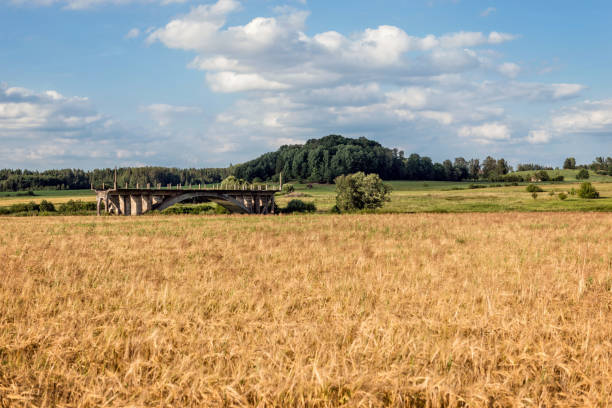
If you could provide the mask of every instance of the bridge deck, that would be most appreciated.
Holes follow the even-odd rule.
[[[106,192],[113,195],[126,194],[144,194],[160,196],[173,196],[179,193],[202,192],[209,192],[219,194],[243,194],[249,192],[255,192],[265,194],[267,193],[272,194],[282,191],[277,189],[261,189],[261,190],[249,188],[250,189],[232,189],[196,188],[182,188],[178,189],[164,188],[159,189],[157,188],[120,188],[116,189],[108,189],[104,190],[100,189],[95,191]]]

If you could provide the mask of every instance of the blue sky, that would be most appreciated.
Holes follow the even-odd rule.
[[[612,63],[612,3],[605,1],[511,1],[425,0],[401,1],[228,0],[206,1],[170,0],[0,0],[0,168],[112,167],[116,165],[162,165],[184,167],[215,167],[241,162],[288,143],[299,143],[329,134],[371,137],[384,145],[431,156],[435,160],[458,157],[504,157],[512,163],[535,162],[559,166],[566,156],[575,156],[579,162],[590,162],[594,157],[612,155],[612,85],[609,74]]]

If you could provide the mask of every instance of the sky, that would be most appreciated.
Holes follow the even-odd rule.
[[[612,2],[563,0],[518,1],[468,0],[339,0],[333,1],[303,0],[0,0],[0,168],[48,169],[154,165],[184,167],[221,167],[246,161],[286,144],[294,144],[331,134],[375,139],[385,146],[428,156],[434,159],[505,157],[512,165],[529,162],[561,167],[564,157],[573,156],[580,163],[589,163],[597,156],[612,156]]]

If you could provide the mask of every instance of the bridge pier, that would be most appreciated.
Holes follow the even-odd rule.
[[[130,195],[130,214],[128,215],[135,216],[143,214],[142,209],[142,196],[140,195]]]
[[[152,201],[152,196],[150,195],[143,195],[142,198],[142,213],[145,213],[151,211],[153,206]]]
[[[129,196],[125,195],[119,195],[119,207],[120,215],[130,215],[130,203]]]

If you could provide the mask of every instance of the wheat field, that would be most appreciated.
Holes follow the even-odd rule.
[[[238,407],[257,406],[297,407],[376,406],[454,407],[465,406],[609,406],[612,399],[612,215],[604,213],[501,213],[493,214],[320,215],[300,216],[166,216],[133,218],[53,217],[0,218],[0,407]]]

